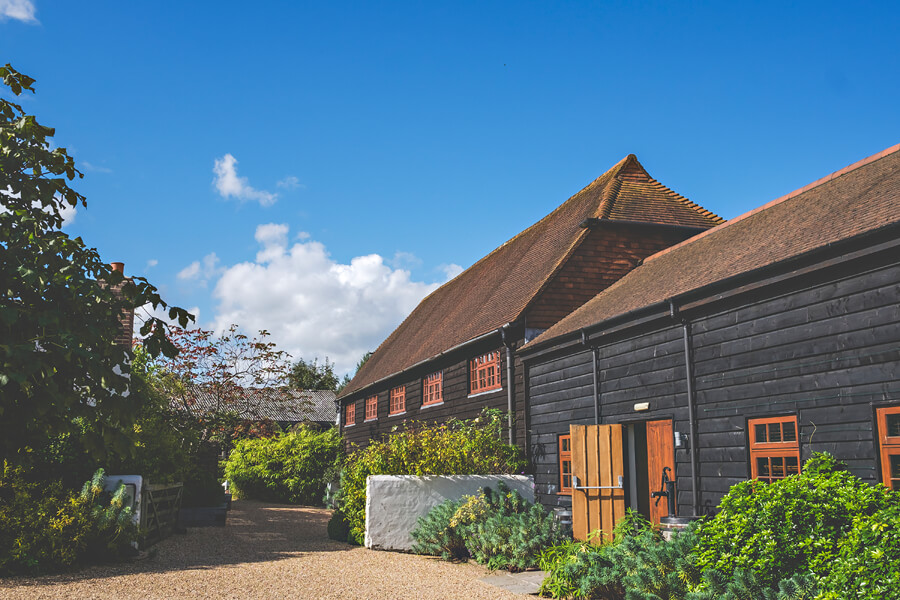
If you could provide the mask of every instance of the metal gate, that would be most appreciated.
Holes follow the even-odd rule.
[[[601,530],[606,538],[610,538],[614,526],[625,514],[624,464],[623,457],[623,425],[570,425],[572,453],[573,490],[572,494],[573,516],[573,534],[576,539],[586,540],[592,531]]]

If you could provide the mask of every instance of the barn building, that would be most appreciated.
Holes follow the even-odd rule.
[[[538,499],[546,506],[569,506],[593,492],[578,487],[607,487],[629,506],[658,521],[669,514],[665,500],[658,502],[664,474],[675,481],[675,510],[679,516],[699,516],[713,511],[731,485],[750,478],[772,481],[797,472],[813,451],[828,451],[846,463],[856,476],[900,489],[900,144],[645,259],[642,264],[519,350],[526,372],[528,444],[534,465]],[[606,482],[592,472],[577,473],[592,452],[604,466]]]
[[[406,419],[440,423],[450,418],[473,418],[485,407],[502,409],[515,416],[509,427],[509,439],[525,448],[524,370],[514,350],[550,327],[631,270],[646,257],[715,226],[723,220],[655,181],[632,154],[628,156],[540,221],[513,238],[425,298],[374,353],[340,394],[342,435],[351,443],[362,446],[388,433]]]

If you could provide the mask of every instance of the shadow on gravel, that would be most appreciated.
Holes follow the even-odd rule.
[[[328,509],[271,504],[247,500],[234,501],[225,526],[188,529],[187,534],[175,534],[150,548],[148,558],[128,562],[91,566],[79,571],[36,577],[0,578],[0,589],[13,586],[50,585],[133,574],[206,569],[239,565],[245,563],[267,562],[300,557],[312,553],[353,551],[355,546],[327,539],[327,524],[332,512]]]

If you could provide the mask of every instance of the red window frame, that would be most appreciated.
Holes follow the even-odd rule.
[[[442,390],[442,371],[437,371],[426,376],[423,380],[423,406],[438,404],[443,403]]]
[[[377,413],[378,399],[377,395],[372,395],[374,396],[367,397],[365,401],[365,421],[377,420]]]
[[[876,408],[882,475],[882,483],[893,490],[900,490],[900,406]]]
[[[501,362],[500,351],[496,350],[475,358],[470,361],[470,394],[475,394],[492,390],[501,389],[502,385],[501,378]]]
[[[769,483],[800,472],[799,429],[796,415],[765,418],[749,419],[748,424],[750,439],[751,472],[752,478]]]
[[[560,475],[560,494],[564,494],[571,495],[573,490],[572,487],[572,477],[573,473],[572,466],[572,456],[571,435],[567,434],[565,435],[560,435],[558,439],[558,448]]]
[[[389,410],[389,415],[395,415],[405,413],[405,386],[399,386],[390,390]]]
[[[355,409],[356,407],[355,402],[345,405],[345,426],[350,426],[355,425]]]

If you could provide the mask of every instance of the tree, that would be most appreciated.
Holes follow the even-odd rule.
[[[310,362],[300,359],[293,365],[290,373],[289,380],[291,387],[307,390],[325,390],[336,391],[341,387],[342,382],[334,372],[334,364],[326,357],[324,363],[319,366],[317,357]]]
[[[371,351],[367,351],[361,358],[358,362],[356,366],[356,370],[354,375],[359,372],[359,371],[366,363],[371,357],[374,353]]]
[[[257,337],[251,338],[240,332],[237,325],[232,325],[220,335],[208,330],[171,327],[170,341],[179,351],[175,357],[158,357],[152,366],[153,376],[151,380],[159,392],[173,402],[173,409],[180,411],[185,419],[191,421],[199,414],[204,440],[218,438],[229,443],[234,429],[241,424],[239,415],[263,402],[278,401],[284,398],[282,391],[288,377],[290,355],[276,348],[276,344],[267,340],[270,334],[264,330],[259,331]],[[193,409],[198,404],[202,404],[202,410]]]
[[[160,297],[156,288],[140,277],[125,279],[79,238],[73,239],[61,231],[64,210],[87,205],[85,197],[70,187],[68,181],[83,177],[64,148],[50,148],[55,129],[42,125],[13,101],[0,97],[0,459],[23,463],[30,451],[49,437],[70,433],[78,436],[87,449],[100,458],[108,451],[128,453],[138,404],[127,397],[128,352],[113,342],[121,330],[119,318],[123,310],[149,304],[156,308],[168,308],[169,317],[184,326],[194,318],[181,308],[168,306]],[[166,339],[167,325],[158,318],[149,318],[142,326],[143,345],[151,355],[174,355],[176,348]],[[3,83],[15,96],[34,91],[35,80],[7,65],[0,68]]]

